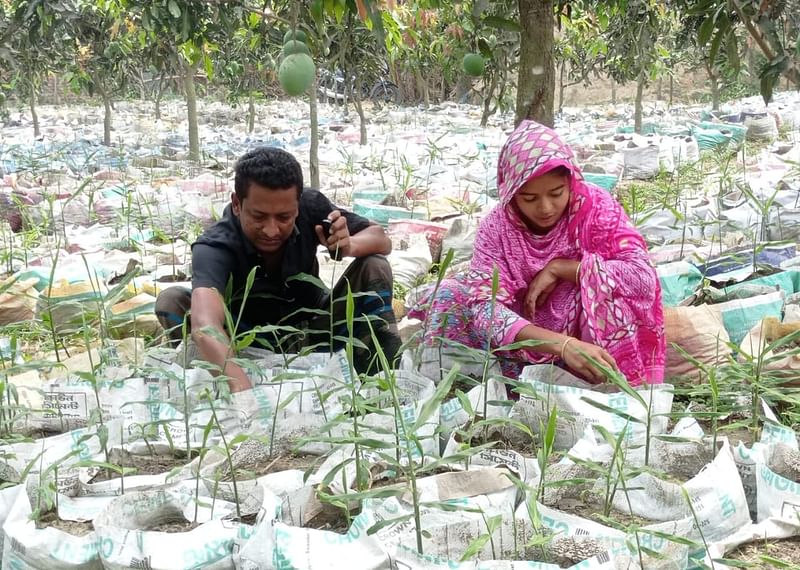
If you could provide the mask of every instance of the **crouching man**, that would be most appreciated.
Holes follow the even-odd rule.
[[[333,350],[341,349],[348,337],[345,296],[348,282],[355,301],[353,336],[366,346],[356,345],[354,361],[357,370],[365,373],[376,366],[376,354],[368,319],[389,362],[396,360],[401,344],[392,307],[392,272],[385,255],[391,252],[391,242],[381,227],[354,213],[338,210],[320,191],[303,188],[302,168],[292,154],[277,148],[264,147],[247,152],[235,165],[235,188],[222,219],[203,233],[192,246],[192,289],[169,287],[158,296],[155,312],[174,345],[180,341],[185,317],[190,314],[190,329],[201,358],[218,367],[227,378],[232,393],[253,387],[245,371],[232,361],[231,337],[256,329],[255,345],[291,353],[308,346],[317,351],[330,351],[333,332]],[[316,251],[320,243],[335,257],[355,257],[331,292],[306,277],[319,275]],[[300,328],[301,334],[277,327],[270,332],[257,329],[266,325]],[[247,289],[248,275],[256,269],[251,288]],[[236,330],[229,330],[231,320]],[[231,318],[226,320],[226,308]]]

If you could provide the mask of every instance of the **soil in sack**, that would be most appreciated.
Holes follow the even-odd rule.
[[[182,272],[176,270],[174,274],[170,275],[164,275],[156,279],[157,282],[168,283],[178,283],[187,281],[187,276]]]
[[[575,480],[573,485],[558,485],[546,489],[543,503],[547,506],[608,526],[610,520],[625,528],[638,527],[654,524],[653,520],[621,511],[611,506],[607,518],[604,514],[605,494],[605,475],[581,464],[550,464],[545,472],[545,480],[552,483],[560,481]],[[650,449],[650,468],[641,467],[641,471],[649,471],[663,481],[683,485],[698,475],[708,463],[712,462],[715,456],[711,451],[710,437],[704,442],[673,444],[653,439]],[[624,486],[615,473],[608,483],[615,496],[625,496]],[[624,468],[626,480],[635,477],[640,471],[632,465]],[[597,480],[603,480],[603,485],[598,488]]]
[[[231,462],[235,469],[236,480],[248,480],[272,473],[293,469],[306,471],[322,459],[318,456],[304,455],[270,455],[268,446],[255,440],[246,440],[231,455]],[[229,463],[225,461],[219,466],[219,481],[231,482],[233,478]]]
[[[181,517],[181,518],[173,520],[168,520],[152,526],[147,529],[149,531],[169,533],[179,533],[188,532],[200,526],[200,523],[186,520],[187,519]]]
[[[551,507],[556,508],[566,513],[577,516],[608,526],[609,519],[614,521],[621,527],[642,527],[654,524],[654,521],[619,511],[615,509],[611,509],[607,518],[603,514],[603,506],[599,497],[594,497],[590,494],[586,494],[584,498],[564,498],[552,505],[546,505]]]
[[[782,443],[776,443],[767,466],[773,471],[773,472],[782,477],[796,483],[800,483],[800,451],[793,449],[787,445]]]
[[[360,508],[350,514],[350,521],[348,518],[344,510],[329,504],[323,504],[321,510],[314,517],[307,521],[304,527],[312,529],[329,531],[341,534],[345,534],[349,531],[350,522],[357,515]]]
[[[51,527],[75,536],[83,536],[95,531],[91,521],[75,521],[61,520],[54,509],[43,514],[36,523],[36,529],[42,529]]]
[[[800,536],[783,540],[769,539],[742,545],[724,556],[725,560],[734,560],[746,563],[748,569],[759,570],[773,570],[777,568],[800,568]],[[787,565],[775,565],[762,557],[767,557],[784,563]]]
[[[472,428],[471,420],[462,426],[453,430],[453,438],[458,444],[468,443],[470,447],[476,447],[485,444],[493,444],[493,448],[514,451],[525,457],[536,457],[538,439],[532,439],[526,434],[515,428],[510,428],[501,424]],[[556,461],[560,460],[563,454],[559,452],[554,452],[549,459]]]
[[[126,472],[126,476],[139,475],[157,475],[170,472],[174,469],[185,466],[190,460],[186,457],[186,452],[177,450],[172,455],[160,454],[144,455],[132,454],[123,449],[115,448],[109,452],[109,463],[131,471]],[[120,473],[111,469],[101,468],[88,483],[97,483],[120,478]]]

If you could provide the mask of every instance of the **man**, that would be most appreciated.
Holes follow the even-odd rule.
[[[196,344],[201,358],[216,366],[227,379],[232,393],[249,389],[252,385],[244,370],[232,361],[231,336],[255,329],[260,346],[288,352],[309,346],[317,350],[329,350],[333,335],[333,349],[339,349],[348,336],[344,298],[349,283],[355,302],[354,336],[372,350],[357,349],[356,368],[365,372],[375,353],[366,319],[371,323],[376,336],[390,363],[398,356],[400,341],[392,308],[392,273],[385,255],[391,252],[391,243],[381,227],[358,215],[338,210],[319,190],[303,189],[302,170],[297,160],[289,153],[278,148],[262,147],[246,153],[235,165],[235,190],[221,220],[202,234],[192,246],[192,289],[168,288],[159,295],[155,309],[162,326],[167,330],[173,343],[180,342],[184,317],[190,308],[192,338]],[[348,256],[355,258],[331,293],[321,288],[309,276],[318,277],[317,246],[323,244],[336,258]],[[255,267],[254,281],[248,291],[248,276]],[[329,232],[322,226],[325,219],[330,220]],[[226,320],[226,307],[231,318]]]

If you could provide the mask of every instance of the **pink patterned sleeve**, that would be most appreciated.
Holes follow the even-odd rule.
[[[589,246],[583,253],[579,278],[582,304],[592,342],[609,350],[632,386],[646,382],[661,382],[665,350],[663,314],[660,285],[644,241],[629,221],[619,205],[615,203],[612,207],[598,208],[591,224],[585,229],[590,233],[586,242]]]
[[[497,236],[498,229],[494,227],[493,220],[489,216],[480,226],[476,236],[474,253],[469,276],[473,297],[470,304],[476,319],[475,326],[478,330],[488,331],[494,347],[504,346],[512,343],[521,329],[531,323],[517,313],[513,310],[514,299],[513,294],[513,285],[509,277],[511,272],[508,266],[509,258],[502,253]],[[498,287],[494,300],[492,298],[492,285],[495,268],[498,274]]]

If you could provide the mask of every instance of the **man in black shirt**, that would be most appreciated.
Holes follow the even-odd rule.
[[[192,338],[197,345],[201,358],[217,366],[228,379],[231,391],[246,390],[252,386],[244,370],[232,361],[230,336],[253,330],[260,346],[288,353],[302,347],[327,350],[340,348],[347,338],[344,297],[349,283],[355,302],[354,336],[368,347],[356,350],[356,368],[365,372],[375,354],[366,320],[370,320],[379,343],[391,362],[398,356],[400,341],[392,308],[392,273],[385,255],[391,252],[391,243],[381,227],[358,215],[338,209],[318,190],[303,189],[302,168],[291,154],[278,148],[262,147],[249,152],[240,158],[235,167],[235,190],[221,220],[202,234],[192,246],[192,289],[168,288],[159,295],[155,309],[161,323],[173,342],[180,341],[184,317],[190,308]],[[320,286],[316,253],[318,244],[324,245],[335,258],[350,256],[356,258],[331,292]],[[254,279],[248,289],[248,278],[254,269]],[[322,226],[325,219],[330,221],[329,231]],[[231,319],[226,319],[226,306]]]

